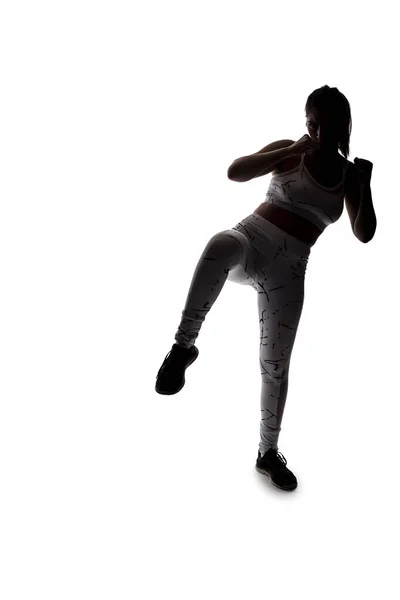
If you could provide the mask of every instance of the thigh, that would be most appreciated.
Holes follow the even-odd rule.
[[[262,349],[263,360],[275,362],[284,367],[289,359],[295,339],[304,301],[305,279],[307,260],[287,252],[283,248],[279,248],[279,253],[269,267],[267,276],[263,279],[256,280],[258,296],[258,305],[260,329],[260,342]]]
[[[242,254],[240,263],[229,272],[228,279],[236,283],[251,285],[255,288],[257,281],[261,278],[266,277],[278,251],[278,246],[266,235],[255,228],[250,224],[246,222],[241,222],[229,231],[236,236],[242,247]]]
[[[236,264],[230,265],[227,280],[236,283],[246,285],[253,285],[253,280],[250,274],[250,266],[252,263],[252,247],[248,238],[241,232],[233,228],[225,231],[224,234],[227,235],[239,245],[240,249],[240,256]]]

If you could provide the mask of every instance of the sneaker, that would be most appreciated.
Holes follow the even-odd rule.
[[[260,450],[258,453],[258,457],[256,463],[256,470],[261,473],[267,475],[271,480],[272,484],[280,489],[287,491],[294,490],[297,486],[297,480],[295,476],[286,466],[287,462],[284,456],[274,448],[270,448],[261,458]]]
[[[158,372],[155,387],[156,392],[160,394],[170,395],[178,393],[182,389],[185,384],[185,369],[197,359],[199,351],[195,345],[187,349],[174,343],[171,350],[166,356],[163,363]]]

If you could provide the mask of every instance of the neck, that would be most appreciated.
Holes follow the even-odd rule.
[[[338,153],[337,149],[333,149],[335,150],[313,150],[311,153],[314,157],[322,160],[326,159],[327,160],[331,160],[337,157]]]

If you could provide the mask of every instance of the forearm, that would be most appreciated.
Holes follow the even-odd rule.
[[[290,146],[263,153],[258,153],[242,157],[234,161],[228,170],[228,177],[233,180],[241,182],[248,181],[265,171],[272,170],[274,166],[283,160],[292,156],[296,155],[296,153],[291,146]]]
[[[370,186],[365,186],[361,185],[361,193],[359,209],[354,224],[354,231],[358,239],[367,244],[373,237],[375,233],[377,222],[372,200],[371,190]]]

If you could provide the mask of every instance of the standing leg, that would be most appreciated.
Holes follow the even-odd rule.
[[[246,258],[248,243],[244,235],[240,232],[230,229],[218,233],[209,240],[198,262],[192,279],[179,327],[175,337],[176,343],[182,347],[189,348],[194,345],[205,318],[219,295],[231,269],[241,264]]]
[[[291,355],[303,306],[304,296],[304,281],[307,264],[307,259],[288,252],[282,246],[274,262],[270,267],[267,278],[257,282],[258,292],[258,304],[260,331],[260,364],[262,380],[261,397],[260,450],[261,456],[270,448],[277,449],[280,430],[288,389],[288,378]]]

